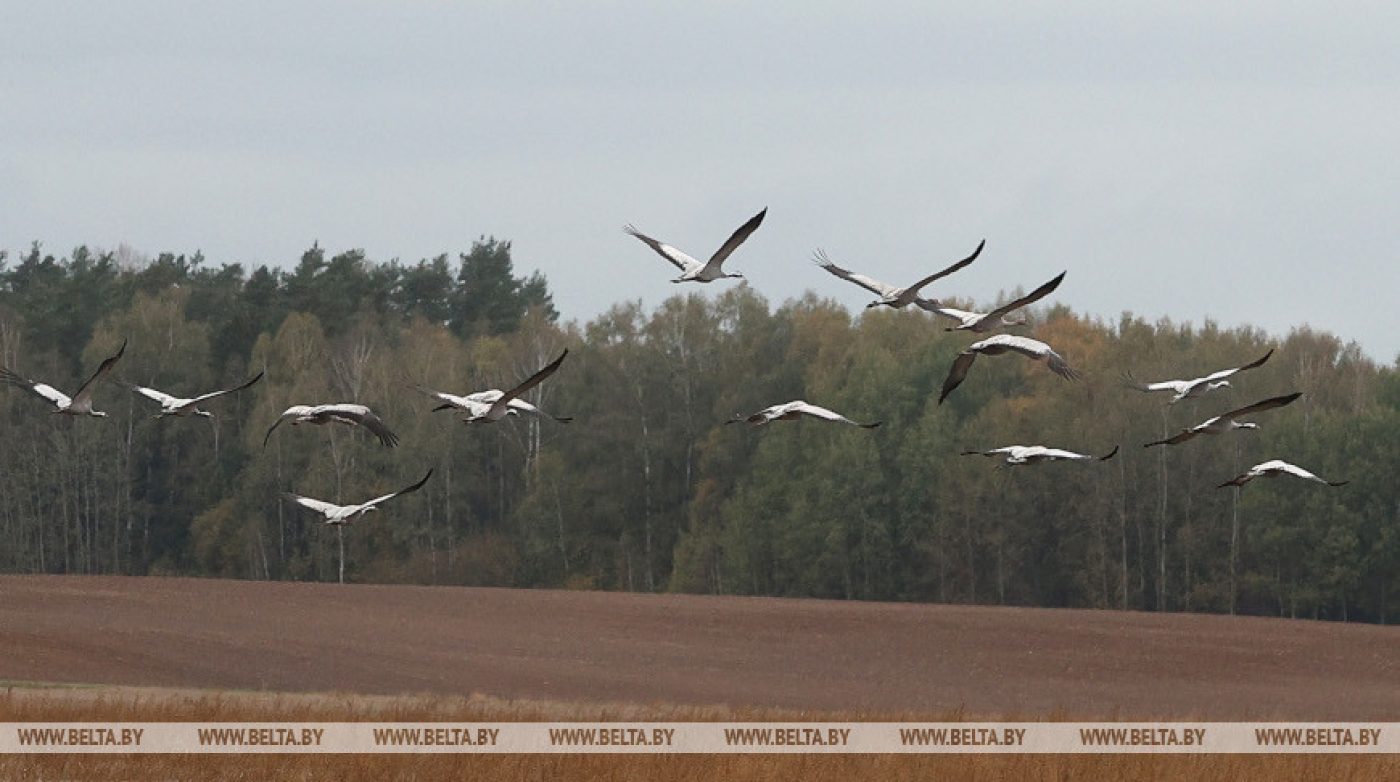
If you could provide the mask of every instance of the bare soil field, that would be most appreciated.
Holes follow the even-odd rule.
[[[581,703],[627,703],[898,715],[963,713],[971,718],[1346,721],[1400,721],[1400,630],[1388,627],[1237,617],[751,598],[437,587],[312,584],[163,578],[4,576],[0,578],[0,680],[133,686],[376,695],[424,694]]]

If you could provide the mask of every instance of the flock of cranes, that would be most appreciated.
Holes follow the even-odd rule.
[[[518,398],[557,370],[567,354],[566,350],[556,360],[509,391],[492,389],[460,397],[433,391],[418,385],[409,386],[446,402],[435,410],[456,409],[466,413],[463,423],[493,422],[522,412],[544,416],[538,408]],[[350,403],[294,405],[283,411],[267,431],[262,442],[265,448],[272,434],[283,422],[317,424],[337,423],[364,428],[377,438],[383,446],[393,448],[400,439],[368,406]],[[54,405],[53,413],[74,416],[106,417],[107,413],[94,409],[92,397],[97,381],[109,375],[126,350],[125,340],[117,353],[102,362],[96,372],[70,397],[47,384],[27,379],[7,367],[0,367],[0,381],[29,390]],[[212,413],[198,407],[205,402],[246,389],[261,380],[264,373],[260,372],[242,385],[186,398],[177,397],[155,389],[119,380],[113,382],[162,405],[155,418],[190,415],[212,417]],[[336,526],[347,524],[392,498],[419,490],[431,476],[434,470],[429,469],[426,475],[415,484],[359,504],[341,505],[288,492],[283,495],[286,500],[319,513],[326,524]],[[548,416],[561,423],[572,420]]]
[[[920,294],[925,287],[975,262],[986,245],[984,239],[970,255],[906,287],[894,287],[835,265],[820,248],[813,259],[823,270],[880,296],[866,306],[901,309],[911,305],[955,322],[947,331],[966,331],[978,334],[1025,325],[1025,319],[1009,316],[1055,291],[1065,278],[1065,271],[1025,295],[984,313],[957,310]],[[453,410],[468,424],[484,424],[523,414],[568,423],[572,418],[549,415],[521,397],[556,372],[568,354],[566,349],[559,357],[509,390],[491,389],[460,396],[411,383],[407,386],[441,403],[433,411]],[[965,381],[977,357],[1014,353],[1035,361],[1043,361],[1051,372],[1069,381],[1081,377],[1049,344],[1027,337],[1002,332],[973,343],[956,356],[942,385],[939,405]],[[764,221],[766,208],[745,222],[703,263],[672,246],[645,235],[629,224],[623,229],[681,270],[674,282],[710,282],[744,275],[723,270],[723,264]],[[368,406],[353,403],[288,406],[266,432],[263,447],[282,422],[320,424],[337,423],[367,429],[384,447],[395,447],[399,438]],[[7,367],[0,367],[0,381],[28,390],[53,405],[52,413],[73,416],[105,417],[107,413],[94,409],[93,396],[98,381],[110,375],[127,347],[125,340],[118,352],[105,360],[72,397],[45,383],[29,380]],[[1144,447],[1178,445],[1203,434],[1215,435],[1259,426],[1238,419],[1293,403],[1302,393],[1272,397],[1213,417],[1173,436],[1148,443]],[[1141,383],[1125,374],[1125,386],[1144,392],[1171,391],[1170,406],[1184,399],[1197,399],[1230,384],[1229,377],[1265,364],[1273,350],[1253,362],[1193,379]],[[263,379],[261,372],[241,385],[186,398],[117,379],[116,383],[161,406],[155,418],[213,415],[199,406],[220,397],[246,389]],[[431,468],[421,480],[402,489],[355,505],[341,505],[290,493],[283,498],[320,514],[327,525],[345,525],[391,499],[420,489],[433,474]],[[804,417],[868,429],[879,427],[882,422],[860,423],[831,410],[799,399],[725,422],[758,425]],[[1015,466],[1060,460],[1088,462],[1109,460],[1119,452],[1117,446],[1101,457],[1050,447],[1013,445],[963,454],[1006,458],[1001,466]],[[1300,467],[1276,459],[1262,463],[1218,486],[1238,488],[1257,477],[1287,475],[1329,486],[1343,486],[1347,481],[1329,482]]]
[[[1062,272],[1034,290],[985,313],[959,310],[920,295],[925,287],[975,262],[986,246],[983,239],[970,255],[905,287],[896,287],[836,265],[821,248],[815,251],[814,262],[828,273],[861,287],[878,296],[867,308],[882,306],[900,309],[913,305],[935,315],[958,322],[946,331],[967,331],[978,334],[1026,325],[1025,318],[1012,318],[1011,314],[1049,295],[1063,282],[1066,272]],[[1070,381],[1082,375],[1047,343],[1026,336],[998,333],[969,345],[955,358],[944,381],[938,401],[941,405],[967,376],[977,357],[1016,353],[1030,360],[1043,361],[1051,372]],[[722,264],[756,230],[766,216],[766,207],[735,231],[704,264],[669,245],[645,235],[629,224],[623,231],[639,239],[683,271],[674,282],[709,282],[743,275],[723,271]],[[1271,398],[1218,415],[1168,438],[1148,443],[1143,446],[1177,445],[1202,434],[1214,435],[1236,430],[1258,428],[1257,424],[1236,419],[1289,404],[1301,396],[1301,392]],[[1272,349],[1257,361],[1190,380],[1170,380],[1143,384],[1125,375],[1126,386],[1146,392],[1169,390],[1175,394],[1168,404],[1199,397],[1229,385],[1231,375],[1262,366],[1273,353]],[[739,416],[726,423],[747,422],[755,426],[802,417],[872,429],[882,422],[859,423],[829,409],[800,400],[770,406],[747,417]],[[1015,445],[984,451],[965,451],[964,455],[1006,456],[1003,466],[1015,466],[1055,460],[1104,461],[1118,454],[1117,446],[1102,457],[1055,448]],[[1335,487],[1347,483],[1322,480],[1306,470],[1278,459],[1255,465],[1248,472],[1221,485],[1238,487],[1258,476],[1290,475]]]

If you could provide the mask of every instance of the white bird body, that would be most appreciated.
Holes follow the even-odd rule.
[[[747,422],[755,426],[760,426],[776,420],[795,420],[803,416],[811,417],[830,422],[842,423],[863,428],[871,429],[882,425],[879,421],[866,424],[856,422],[830,410],[798,399],[790,402],[771,406],[746,417],[737,417],[725,423],[734,423]]]
[[[1118,453],[1119,448],[1115,446],[1112,451],[1102,456],[1083,454],[1061,449],[1037,445],[1031,446],[1013,445],[985,451],[967,451],[962,455],[1006,456],[1005,465],[1014,466],[1037,463],[1044,461],[1066,460],[1087,461],[1105,461],[1112,458]]]
[[[371,511],[378,511],[377,505],[391,498],[415,491],[423,486],[434,472],[431,468],[422,480],[404,489],[378,497],[357,505],[339,505],[291,493],[284,493],[284,498],[321,514],[324,518],[324,523],[330,525],[342,525],[350,523],[357,517]]]
[[[434,411],[456,409],[468,413],[468,418],[474,420],[487,420],[492,405],[506,393],[498,389],[492,389],[461,396],[435,391],[423,386],[414,384],[409,386],[442,402]],[[513,398],[508,401],[505,415],[518,415],[522,413],[551,419],[561,423],[570,423],[573,417],[562,417],[550,415],[531,403],[519,398]]]
[[[566,416],[561,417],[548,414],[535,405],[523,399],[515,397],[508,400],[508,414],[517,414],[522,413],[551,419],[561,423],[567,423],[573,421],[572,417]],[[488,408],[507,393],[499,389],[491,389],[467,395],[466,399],[479,404],[485,404]]]
[[[1000,333],[972,344],[955,359],[948,375],[944,382],[939,400],[940,405],[956,387],[961,384],[978,354],[992,356],[1015,352],[1033,360],[1043,360],[1052,371],[1064,378],[1073,380],[1079,378],[1079,372],[1070,367],[1048,344],[1031,338]]]
[[[959,321],[960,325],[950,330],[969,330],[975,333],[984,333],[990,330],[995,323],[988,319],[988,314],[956,309],[942,305],[936,301],[921,301],[917,305],[927,311]],[[1026,320],[1022,318],[1013,319],[1004,315],[1000,319],[999,325],[1007,327],[1026,325]]]
[[[986,333],[999,326],[1009,326],[1024,325],[1025,319],[1011,319],[1006,317],[1008,313],[1033,303],[1053,292],[1063,280],[1066,273],[1062,271],[1058,276],[1043,284],[1032,292],[985,313],[970,312],[942,306],[938,301],[918,301],[917,305],[929,312],[959,321],[959,325],[945,329],[949,331],[963,330],[977,333]]]
[[[434,390],[418,384],[409,384],[409,387],[442,402],[434,411],[454,409],[466,412],[471,416],[484,416],[491,407],[491,403],[472,398],[473,395],[461,396]],[[507,414],[518,414],[516,410],[510,409]]]
[[[817,249],[814,260],[819,266],[835,276],[854,283],[881,297],[866,307],[887,306],[898,309],[917,302],[930,303],[918,297],[920,290],[927,285],[972,263],[980,254],[985,244],[984,239],[969,256],[940,271],[926,277],[906,287],[900,288],[888,285],[865,275],[851,272],[838,266],[828,258],[823,250]]]
[[[196,415],[204,417],[213,417],[212,413],[199,409],[197,405],[215,398],[247,388],[260,380],[264,373],[260,371],[255,377],[240,386],[208,393],[192,398],[179,398],[148,387],[127,383],[120,383],[135,392],[159,403],[163,409],[153,417],[158,419],[167,416],[177,416]]]
[[[319,425],[335,422],[364,427],[370,430],[387,448],[397,445],[398,438],[371,409],[363,405],[346,403],[311,405],[294,405],[286,409],[268,431],[264,439],[264,448],[273,431],[284,421],[290,420],[291,424],[308,423]]]
[[[511,403],[549,377],[558,369],[568,354],[566,348],[559,357],[513,388],[497,395],[484,411],[473,412],[463,419],[463,423],[483,423],[499,421],[508,414],[518,414],[519,407],[513,407]],[[484,393],[490,395],[489,391]]]
[[[701,282],[706,283],[725,278],[742,278],[743,274],[738,272],[728,273],[723,271],[722,264],[748,237],[761,223],[766,213],[766,207],[734,232],[731,236],[707,261],[703,263],[676,248],[640,233],[637,229],[630,225],[624,227],[625,232],[639,239],[683,272],[672,282]]]
[[[1240,487],[1257,477],[1275,477],[1281,475],[1289,475],[1322,484],[1334,487],[1346,485],[1349,481],[1328,481],[1307,470],[1287,462],[1275,459],[1255,465],[1246,472],[1227,482],[1221,484],[1216,488],[1223,488],[1229,486]]]
[[[1271,409],[1289,404],[1301,396],[1301,391],[1287,395],[1268,399],[1211,418],[1193,427],[1183,430],[1172,437],[1147,443],[1143,447],[1150,447],[1156,445],[1177,445],[1202,434],[1215,435],[1242,429],[1258,429],[1258,424],[1247,422],[1240,422],[1235,419],[1254,413]]]
[[[461,396],[438,391],[418,384],[409,384],[412,389],[445,403],[433,410],[456,409],[468,414],[461,420],[465,423],[489,423],[501,420],[508,415],[518,415],[522,412],[551,418],[562,423],[568,423],[573,418],[549,416],[537,407],[518,397],[532,389],[555,372],[569,353],[566,348],[559,357],[527,379],[508,391],[492,389]]]
[[[1251,363],[1234,368],[1222,370],[1203,377],[1189,380],[1168,380],[1151,383],[1140,383],[1134,380],[1131,375],[1125,376],[1125,383],[1128,387],[1145,392],[1164,390],[1172,391],[1174,396],[1167,404],[1174,404],[1184,399],[1198,398],[1212,391],[1232,385],[1225,379],[1239,372],[1259,367],[1271,357],[1274,350],[1270,349],[1263,357]]]
[[[104,360],[93,374],[71,398],[50,385],[30,380],[19,375],[7,367],[0,368],[0,381],[29,390],[53,404],[55,408],[51,413],[78,416],[106,417],[107,413],[93,409],[92,393],[95,389],[97,380],[110,372],[115,364],[123,355],[127,343],[125,339],[116,354]]]

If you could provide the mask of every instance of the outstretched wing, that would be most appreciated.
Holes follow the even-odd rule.
[[[1255,476],[1254,470],[1250,470],[1235,477],[1230,480],[1216,486],[1216,488],[1223,488],[1232,486],[1236,487],[1240,487],[1252,480]]]
[[[248,388],[259,381],[265,373],[261,371],[258,374],[248,381],[241,385],[236,387],[208,393],[196,397],[190,402],[190,406],[195,406],[205,401]]]
[[[73,396],[73,405],[81,406],[89,402],[93,391],[95,382],[101,377],[109,373],[115,364],[122,356],[128,341],[124,339],[121,347],[117,353],[102,362],[96,371],[78,390]]]
[[[1217,489],[1229,486],[1241,487],[1256,477],[1271,473],[1283,473],[1307,480],[1334,487],[1346,485],[1349,481],[1329,481],[1318,476],[1305,469],[1281,460],[1272,460],[1254,466],[1248,471],[1224,483],[1218,485]]]
[[[865,275],[851,272],[837,265],[828,258],[823,249],[817,249],[814,255],[814,260],[819,266],[835,276],[856,284],[884,298],[893,298],[900,290]]]
[[[1235,368],[1223,370],[1213,373],[1202,379],[1208,382],[1221,380],[1238,372],[1256,368],[1265,363],[1271,356],[1274,350],[1270,349],[1264,356],[1257,360],[1248,364]]]
[[[1304,479],[1334,487],[1339,486],[1346,485],[1349,481],[1343,481],[1335,482],[1326,480],[1307,470],[1287,462],[1277,461],[1273,467],[1277,471],[1286,473]]]
[[[426,475],[421,480],[414,484],[405,488],[389,494],[381,496],[364,503],[362,507],[367,508],[372,507],[391,498],[416,491],[426,483],[433,473],[433,469],[430,468]]]
[[[355,404],[335,404],[323,406],[319,409],[330,414],[334,417],[344,421],[362,426],[374,434],[385,447],[394,447],[398,442],[398,438],[377,415],[366,406]]]
[[[1287,405],[1299,398],[1303,393],[1296,392],[1291,394],[1267,399],[1224,414],[1219,418],[1233,419]]]
[[[269,429],[265,435],[263,443],[264,449],[272,432],[285,420],[289,418],[310,414],[315,408],[304,405],[293,405],[284,410]]]
[[[170,407],[182,401],[178,398],[172,396],[155,389],[128,382],[117,380],[117,384],[151,400],[155,401],[165,407]]]
[[[287,416],[286,412],[281,415],[267,431],[265,435],[262,447],[265,448],[271,434],[283,421]]]
[[[918,281],[907,287],[906,291],[916,292],[923,287],[941,278],[959,270],[972,263],[980,254],[985,245],[985,239],[983,239],[972,254],[944,269]]]
[[[327,502],[287,492],[283,494],[283,498],[305,507],[316,511],[329,518],[333,514],[338,511],[342,510],[345,506],[341,506]]]
[[[1065,276],[1066,272],[1062,272],[1056,277],[1036,289],[1030,293],[990,311],[986,316],[989,320],[1001,317],[1015,310],[1033,303],[1046,296],[1057,288]]]
[[[493,404],[493,408],[500,407],[508,407],[511,401],[533,388],[555,372],[568,354],[568,349],[565,349],[558,358],[515,387],[503,393]]]
[[[858,423],[828,409],[808,403],[804,403],[793,408],[791,412],[796,412],[823,420],[842,423],[868,429],[872,429],[880,426],[882,422],[878,421],[867,424]]]
[[[1176,445],[1192,439],[1200,433],[1195,429],[1185,429],[1174,436],[1161,440],[1151,442],[1144,444],[1144,447],[1149,447],[1157,445]]]
[[[669,261],[684,273],[703,266],[699,261],[678,249],[654,239],[639,232],[636,228],[629,224],[625,226],[623,230],[630,235],[637,238],[649,246],[656,252]]]
[[[71,404],[71,398],[49,385],[32,381],[17,374],[7,367],[2,367],[0,371],[0,381],[31,391],[58,407],[63,408]]]
[[[737,229],[721,247],[710,257],[705,266],[713,271],[717,271],[721,265],[734,251],[739,246],[757,229],[762,222],[766,214],[766,207]]]
[[[1061,356],[1046,343],[1026,337],[1005,334],[995,336],[977,343],[973,347],[998,345],[1014,351],[1034,360],[1045,360],[1049,368],[1058,375],[1066,379],[1075,380],[1080,377],[1080,373],[1068,365]]]
[[[939,400],[940,405],[955,388],[962,383],[978,354],[977,351],[969,349],[962,352],[955,359],[943,384]]]

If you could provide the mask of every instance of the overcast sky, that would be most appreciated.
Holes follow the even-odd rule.
[[[759,208],[770,208],[765,223],[728,262],[775,306],[810,289],[858,309],[872,297],[810,264],[817,246],[844,266],[902,286],[965,255],[985,236],[988,246],[977,263],[929,291],[985,303],[1017,285],[1028,290],[1065,269],[1068,277],[1050,300],[1113,322],[1125,310],[1149,319],[1259,326],[1278,337],[1303,324],[1358,342],[1371,358],[1390,365],[1400,353],[1400,270],[1400,5],[1260,2],[728,3],[349,2],[278,2],[7,3],[0,71],[0,243],[15,258],[36,239],[57,256],[79,246],[204,254],[210,263],[293,265],[314,240],[333,253],[361,247],[377,262],[465,251],[483,233],[512,241],[517,271],[543,271],[565,319],[589,320],[615,302],[640,298],[649,309],[680,290],[716,291],[731,282],[676,287],[672,267],[619,229],[626,223],[703,259]]]

